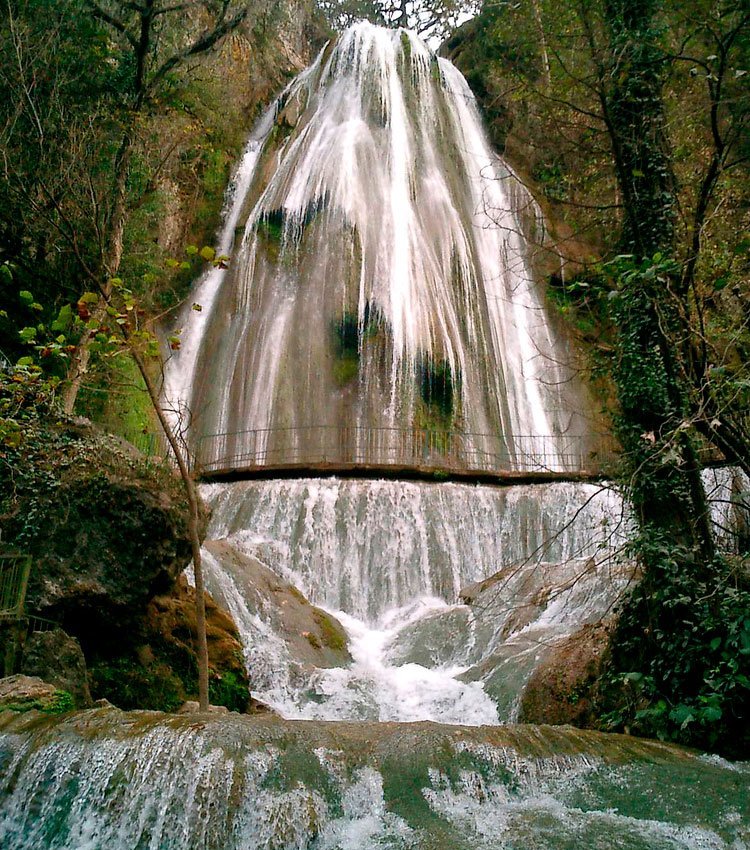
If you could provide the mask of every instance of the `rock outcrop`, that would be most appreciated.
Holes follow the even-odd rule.
[[[595,725],[596,715],[595,706],[598,680],[602,671],[610,636],[610,627],[605,621],[587,625],[565,638],[552,648],[532,673],[524,689],[520,702],[519,721],[525,723],[568,724],[585,728]]]
[[[170,469],[146,459],[125,442],[104,434],[84,420],[40,420],[30,425],[21,449],[13,459],[13,496],[0,518],[3,538],[9,545],[33,556],[26,603],[27,610],[56,622],[80,641],[86,655],[101,654],[120,647],[153,596],[169,590],[190,559],[186,502],[180,483]]]
[[[36,631],[31,633],[25,641],[22,656],[22,668],[27,675],[37,677],[61,690],[69,692],[78,708],[89,707],[92,703],[88,680],[86,662],[79,642],[58,627],[48,631]]]
[[[54,684],[48,683],[37,677],[17,674],[0,679],[0,710],[22,712],[30,710],[37,710],[49,713],[59,713],[75,708],[69,694],[57,688]]]
[[[25,611],[58,623],[59,629],[26,637],[19,660],[21,670],[41,677],[71,694],[79,706],[89,705],[92,698],[106,698],[122,708],[175,709],[196,692],[195,627],[195,592],[181,576],[192,554],[187,529],[187,505],[181,483],[167,464],[147,459],[127,443],[101,432],[85,420],[58,419],[54,412],[40,412],[31,419],[21,445],[5,452],[6,463],[0,467],[0,531],[10,547],[33,557]],[[237,630],[228,616],[207,598],[212,701],[243,711],[250,696]]]
[[[205,548],[211,556],[221,561],[223,567],[243,589],[242,596],[251,613],[257,613],[271,624],[273,631],[283,639],[290,657],[303,666],[325,668],[346,666],[351,660],[347,645],[346,633],[341,624],[331,615],[310,603],[295,586],[285,581],[258,560],[240,552],[224,540],[206,542]],[[221,598],[219,588],[214,587],[213,592],[225,606],[229,608],[229,600]]]

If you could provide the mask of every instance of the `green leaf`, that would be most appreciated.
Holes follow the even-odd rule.
[[[636,683],[641,681],[643,678],[643,674],[639,672],[630,672],[623,676],[624,680]]]
[[[709,722],[715,722],[721,719],[723,713],[721,708],[716,705],[707,705],[701,713],[703,719]]]
[[[16,365],[21,367],[25,367],[34,365],[34,361],[32,357],[28,356],[24,356],[18,360]]]
[[[19,331],[19,335],[22,341],[29,343],[35,341],[37,332],[36,328],[32,327],[25,327]]]
[[[34,304],[34,296],[30,291],[26,290],[19,291],[19,297],[21,301],[28,305]]]
[[[681,729],[687,728],[685,727],[695,720],[693,710],[690,706],[683,704],[678,704],[670,713],[670,719],[674,722],[680,725]]]
[[[173,258],[167,258],[165,261],[165,265],[169,268],[174,269],[180,267],[180,262]]]
[[[216,254],[215,250],[209,246],[204,246],[200,251],[200,256],[207,261],[211,261],[215,258]]]
[[[60,309],[57,318],[51,323],[51,330],[54,332],[67,330],[70,326],[73,320],[73,314],[71,305],[67,304]]]
[[[197,246],[192,244],[191,244],[187,246],[186,251],[187,254],[193,256],[198,254],[199,250]]]

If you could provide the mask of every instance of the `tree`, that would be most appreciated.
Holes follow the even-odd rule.
[[[436,0],[432,2],[425,0],[324,0],[319,4],[333,26],[342,29],[360,19],[368,20],[379,25],[388,27],[412,29],[426,39],[443,39],[457,25],[459,18],[476,10],[478,3],[471,0]]]
[[[172,76],[185,62],[210,50],[243,22],[249,11],[247,0],[219,0],[215,3],[208,0],[187,0],[175,3],[158,0],[144,0],[135,3],[124,0],[82,0],[91,15],[105,27],[119,47],[119,60],[126,77],[124,110],[120,114],[121,135],[112,166],[111,184],[108,193],[110,208],[104,225],[101,253],[97,264],[102,296],[93,316],[95,322],[103,319],[110,290],[108,280],[117,276],[122,258],[124,233],[127,214],[127,183],[130,160],[137,138],[139,117],[148,103],[164,92]],[[72,412],[90,357],[90,335],[84,335],[71,358],[67,383],[63,396],[63,406],[66,412]]]

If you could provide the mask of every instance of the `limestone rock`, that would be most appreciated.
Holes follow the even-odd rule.
[[[47,683],[37,677],[18,674],[0,679],[0,710],[11,708],[15,710],[44,709],[52,708],[59,694],[59,690],[52,684]]]
[[[169,592],[154,597],[147,606],[144,633],[144,640],[156,659],[168,664],[178,670],[193,670],[195,666],[194,637],[197,633],[195,591],[182,574]],[[242,647],[236,625],[226,611],[219,607],[211,596],[205,595],[206,618],[206,630],[209,660],[210,688],[214,700],[224,691],[224,698],[234,710],[244,710],[250,694]],[[191,675],[191,681],[182,681],[189,693],[195,690],[195,677]]]
[[[556,645],[533,672],[525,687],[521,699],[519,721],[527,723],[543,723],[555,725],[567,724],[584,727],[590,725],[594,718],[594,701],[596,697],[596,684],[602,669],[612,625],[603,621],[585,626]]]
[[[196,701],[191,700],[184,702],[177,712],[177,714],[194,714],[200,712],[199,703]],[[229,709],[224,706],[209,705],[208,710],[209,713],[218,714],[229,714]]]
[[[257,612],[272,624],[274,632],[281,635],[292,658],[304,665],[321,668],[346,666],[352,659],[348,651],[346,634],[339,621],[321,609],[311,604],[295,586],[285,581],[256,559],[239,552],[225,541],[209,541],[204,545],[211,555],[221,561],[223,567],[243,589],[243,597],[250,610]],[[219,597],[217,588],[211,588],[221,603],[228,604]]]
[[[77,707],[82,708],[91,706],[91,697],[88,684],[86,662],[78,641],[58,627],[50,631],[31,633],[24,644],[22,666],[23,671],[30,676],[36,676],[54,686],[71,694]]]

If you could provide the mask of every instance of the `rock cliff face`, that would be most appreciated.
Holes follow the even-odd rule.
[[[168,466],[145,459],[128,444],[100,432],[87,422],[33,417],[18,448],[6,448],[0,470],[0,528],[6,547],[32,555],[33,562],[26,601],[26,612],[58,623],[54,631],[27,635],[20,654],[20,668],[70,692],[79,706],[90,703],[88,665],[94,699],[104,697],[125,708],[175,708],[195,690],[194,592],[181,576],[190,559],[186,503],[180,483]],[[213,700],[243,710],[248,698],[248,686],[236,630],[231,619],[210,600],[208,604],[210,660]]]

